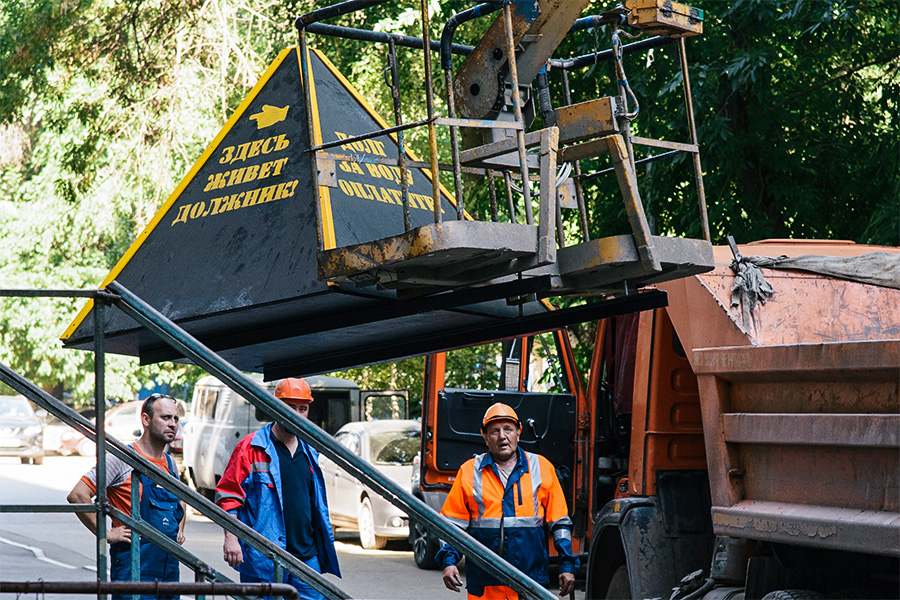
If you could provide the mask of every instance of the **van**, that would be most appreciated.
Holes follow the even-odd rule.
[[[244,437],[270,422],[272,418],[213,376],[204,376],[195,385],[190,411],[184,427],[183,463],[189,482],[202,494],[212,499],[217,484],[237,443]],[[311,376],[304,379],[309,383],[315,401],[310,404],[308,419],[332,435],[347,422],[386,419],[406,419],[408,415],[408,391],[361,391],[356,383],[346,379],[324,376]],[[276,382],[263,383],[259,375],[251,376],[270,393],[274,393]]]

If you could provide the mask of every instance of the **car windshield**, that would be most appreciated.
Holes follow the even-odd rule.
[[[375,464],[388,464],[411,465],[414,457],[420,449],[420,432],[417,430],[393,431],[374,434],[370,436],[371,455],[375,457]]]
[[[25,398],[0,398],[0,417],[28,417],[34,415],[33,411]]]

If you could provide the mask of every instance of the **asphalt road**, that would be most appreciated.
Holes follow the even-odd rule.
[[[0,581],[96,581],[95,539],[71,513],[0,513]],[[464,598],[445,589],[438,571],[422,571],[415,566],[411,551],[402,543],[384,550],[366,550],[360,547],[356,534],[338,531],[337,547],[343,578],[334,578],[335,584],[354,598],[399,600],[430,598],[452,600]],[[42,466],[22,465],[17,458],[0,458],[0,504],[66,504],[65,496],[78,480],[93,464],[93,458],[47,456]],[[238,574],[226,565],[222,557],[222,530],[206,518],[189,511],[185,547],[208,564],[237,582]],[[45,594],[42,600],[61,600],[72,596]],[[182,581],[193,581],[193,574],[182,566]],[[2,600],[17,598],[15,594],[0,594]]]

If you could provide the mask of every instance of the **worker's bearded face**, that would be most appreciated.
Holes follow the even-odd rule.
[[[520,435],[519,426],[513,421],[507,420],[493,421],[487,425],[482,433],[484,439],[492,456],[495,461],[502,462],[514,457],[517,453],[517,448]]]
[[[152,405],[152,416],[142,412],[141,417],[142,425],[152,439],[158,444],[163,445],[171,443],[176,436],[179,419],[177,407],[174,401],[168,398],[161,398]]]

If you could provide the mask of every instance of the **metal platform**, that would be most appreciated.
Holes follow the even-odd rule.
[[[449,221],[419,227],[399,235],[384,238],[370,242],[318,252],[319,279],[324,281],[395,289],[407,287],[436,286],[460,286],[483,282],[511,272],[518,272],[536,265],[538,246],[538,227],[520,224],[467,221]]]
[[[689,276],[708,271],[715,267],[712,245],[703,240],[650,236],[654,256],[658,258],[661,270],[655,271],[642,261],[633,237],[628,234],[598,239],[559,249],[557,253],[557,263],[563,288],[559,293],[595,293],[612,292],[623,289],[623,280],[632,288]]]

